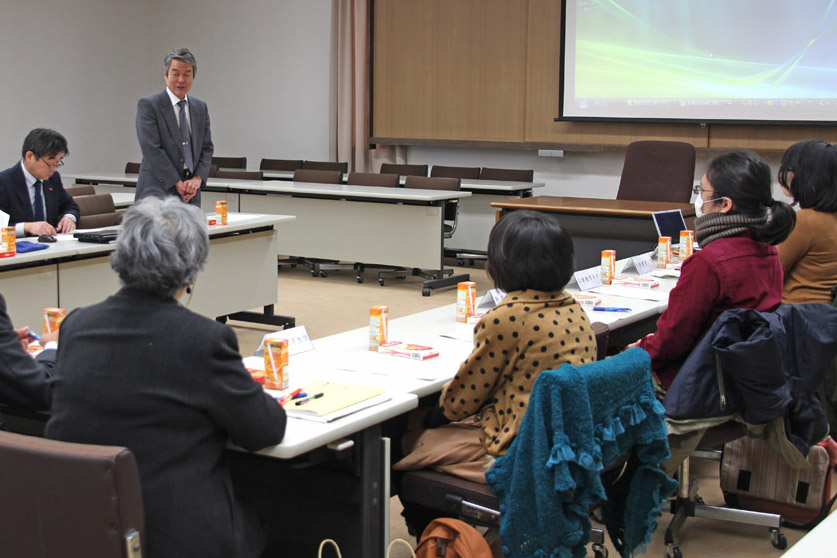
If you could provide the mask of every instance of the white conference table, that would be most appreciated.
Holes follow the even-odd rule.
[[[214,211],[215,200],[226,199],[230,211],[288,214],[296,215],[297,220],[283,230],[279,243],[281,254],[311,258],[430,270],[440,273],[444,266],[444,207],[446,202],[471,197],[471,192],[302,183],[277,181],[257,181],[210,178],[201,194],[201,207],[208,212]],[[136,175],[121,173],[108,175],[91,173],[68,176],[78,182],[113,185],[121,189],[136,183]],[[424,281],[422,294],[429,296],[431,289],[452,285],[468,279],[467,273]]]
[[[452,237],[444,240],[445,249],[449,250],[485,252],[487,248],[488,236],[496,220],[496,212],[491,206],[491,202],[501,202],[509,199],[531,197],[534,189],[544,187],[544,182],[530,182],[462,179],[461,184],[462,190],[472,195],[460,198],[459,224]],[[238,207],[238,198],[230,192],[253,182],[249,181],[209,178],[207,188],[202,195],[202,204],[205,211],[211,211],[217,199],[226,199],[230,205],[230,210],[247,211]],[[105,185],[117,185],[122,189],[135,186],[137,175],[121,173],[75,173],[64,176],[69,180],[74,179],[78,182]],[[293,171],[262,171],[267,185],[293,181]]]
[[[225,226],[209,226],[210,252],[206,267],[198,278],[189,306],[192,310],[211,318],[236,315],[250,308],[264,307],[271,312],[277,301],[276,258],[279,253],[277,227],[293,222],[295,217],[287,215],[230,214],[230,223]],[[59,241],[42,250],[0,259],[0,277],[10,316],[15,324],[28,325],[39,331],[43,308],[51,306],[65,308],[68,312],[75,308],[99,302],[119,289],[119,276],[110,268],[109,257],[116,245],[78,242],[70,235],[59,235]]]

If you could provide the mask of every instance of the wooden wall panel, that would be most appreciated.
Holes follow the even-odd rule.
[[[422,138],[511,142],[523,142],[524,136],[525,80],[528,8],[528,0],[377,0],[374,5],[373,72],[373,135],[377,137]]]
[[[560,79],[561,0],[374,0],[373,77],[373,136],[379,141],[449,145],[499,144],[503,146],[528,148],[554,146],[565,149],[596,150],[616,149],[641,139],[666,139],[690,142],[698,148],[721,149],[745,147],[761,150],[782,150],[795,141],[814,137],[837,143],[837,127],[673,124],[644,123],[553,122],[558,113],[558,95]]]

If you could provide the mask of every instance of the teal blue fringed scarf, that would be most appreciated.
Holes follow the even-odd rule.
[[[506,556],[510,558],[580,558],[586,555],[585,547],[590,538],[589,506],[607,498],[599,473],[615,462],[630,449],[632,458],[621,482],[625,487],[619,497],[605,503],[603,513],[610,537],[622,557],[626,558],[649,541],[663,502],[676,490],[676,482],[668,478],[658,466],[669,454],[663,408],[653,393],[649,354],[637,347],[602,361],[577,367],[565,364],[558,369],[541,373],[536,382],[519,431],[507,454],[497,459],[485,478],[500,501],[501,521],[500,531]]]

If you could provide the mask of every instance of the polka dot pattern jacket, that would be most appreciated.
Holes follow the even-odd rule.
[[[510,292],[499,305],[487,313],[475,327],[474,349],[443,392],[440,402],[446,417],[452,420],[459,420],[479,413],[479,419],[482,429],[481,440],[489,454],[496,456],[505,454],[521,424],[536,377],[542,370],[558,368],[563,362],[578,365],[596,361],[596,343],[595,336],[585,312],[567,292],[546,292],[531,290]]]

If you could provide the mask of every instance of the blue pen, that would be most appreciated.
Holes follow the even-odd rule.
[[[36,341],[40,342],[41,341],[41,337],[37,334],[30,330],[30,331],[27,332],[27,335]]]
[[[613,312],[630,312],[632,308],[622,307],[612,307],[594,306],[593,309],[594,311]]]
[[[307,397],[309,395],[305,392],[300,392],[292,397],[292,399],[299,399]]]

